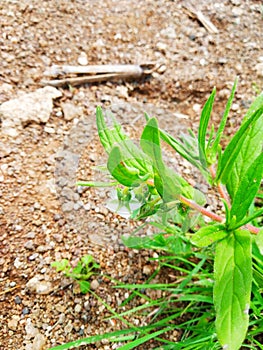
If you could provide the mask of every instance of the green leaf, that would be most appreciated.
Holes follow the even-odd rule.
[[[224,225],[220,224],[217,224],[209,226],[205,226],[198,230],[191,238],[191,242],[195,245],[199,247],[205,247],[210,245],[217,241],[222,239],[226,237],[228,233],[226,230]]]
[[[240,183],[242,176],[262,151],[263,133],[263,107],[254,113],[240,128],[228,145],[223,154],[218,168],[217,170],[216,181],[220,181],[226,185],[231,198],[233,199],[237,190],[240,186]]]
[[[126,163],[127,160],[123,156],[121,152],[121,150],[119,146],[114,146],[109,155],[107,166],[112,176],[121,184],[128,187],[134,187],[139,185],[140,183],[139,170],[135,168],[130,168]]]
[[[263,107],[263,93],[262,93],[256,97],[256,98],[252,103],[249,108],[244,117],[243,123],[247,121],[250,117],[251,118],[254,113],[259,109]]]
[[[121,127],[118,123],[114,122],[114,127],[110,128],[106,125],[105,118],[103,114],[102,109],[99,105],[96,110],[96,121],[97,125],[98,133],[101,143],[108,154],[109,154],[111,150],[114,145],[122,142],[122,141],[127,139],[127,136],[122,132]]]
[[[255,242],[262,256],[263,256],[263,230],[262,228],[256,236],[255,241]]]
[[[208,125],[210,119],[214,101],[216,92],[216,89],[214,88],[210,96],[206,102],[204,106],[201,114],[198,132],[198,137],[199,153],[199,157],[201,164],[205,167],[207,166],[206,151],[206,137]]]
[[[111,116],[111,121],[113,121],[113,126],[109,128],[106,124],[105,119],[101,107],[97,107],[96,112],[97,125],[99,137],[102,144],[108,154],[112,151],[113,147],[119,146],[122,154],[127,166],[138,169],[140,173],[144,174],[152,172],[152,168],[150,163],[145,155],[129,138],[121,129],[121,125],[116,122],[113,116]]]
[[[152,173],[152,166],[149,159],[148,158],[142,151],[142,150],[135,145],[132,140],[128,139],[124,140],[118,144],[120,148],[123,155],[123,158],[129,167],[138,169],[141,175],[145,175],[148,173]]]
[[[263,173],[263,154],[262,152],[250,166],[244,175],[243,173],[239,183],[239,187],[237,190],[233,199],[232,205],[230,213],[232,217],[235,216],[237,224],[244,218],[248,211],[248,210],[256,195],[260,186]]]
[[[51,263],[51,266],[55,268],[56,268],[57,273],[58,272],[62,272],[61,271],[65,273],[68,273],[71,267],[68,260],[67,259],[63,259],[60,261],[56,261]]]
[[[96,187],[113,187],[117,185],[119,183],[117,182],[101,182],[97,181],[99,182],[93,181],[79,181],[75,184],[78,186]]]
[[[78,281],[80,288],[81,293],[84,294],[88,293],[90,289],[90,282],[82,280],[80,281]]]
[[[88,254],[84,255],[80,260],[81,264],[87,268],[91,268],[90,269],[94,268],[98,268],[100,267],[95,261],[92,255]]]
[[[230,209],[228,204],[225,199],[222,198],[221,200],[223,203],[225,210],[225,221],[226,225],[230,225],[231,221]]]
[[[158,125],[156,118],[151,118],[145,127],[141,136],[140,144],[143,151],[152,159],[154,170],[154,183],[157,190],[160,195],[165,202],[167,202],[175,200],[181,192],[181,188],[180,177],[163,163],[161,150],[160,145],[160,137]]]
[[[160,330],[155,331],[155,332],[144,335],[141,337],[120,347],[119,346],[119,350],[129,350],[138,348],[138,346],[149,341],[150,340],[156,338],[160,335],[171,330],[171,327],[167,327]]]
[[[258,210],[257,210],[252,214],[246,217],[242,220],[232,227],[232,230],[234,230],[245,225],[250,222],[257,218],[262,216],[263,214],[263,208]]]
[[[215,280],[214,291],[214,303],[216,311],[216,319],[215,323],[218,338],[220,343],[224,349],[233,350],[239,350],[245,338],[249,321],[249,316],[248,314],[250,302],[252,279],[252,263],[251,240],[251,236],[249,232],[244,230],[235,231],[216,244],[216,249],[214,267],[214,276]]]
[[[154,167],[159,169],[159,170],[164,168],[164,166],[162,158],[162,154],[160,144],[160,136],[157,119],[156,118],[153,118],[149,119],[142,133],[140,141],[140,145],[144,153],[148,155],[152,160],[154,163]]]
[[[131,339],[134,339],[134,334],[136,331],[136,329],[123,329],[125,330],[121,330],[109,333],[105,333],[101,335],[97,335],[79,339],[72,342],[71,342],[53,347],[48,350],[66,350],[80,347],[84,345],[91,344],[93,344],[100,341],[105,339],[109,339],[109,341],[116,341],[114,342],[120,341],[120,342],[124,339],[123,335],[130,334],[131,334]]]
[[[211,164],[215,163],[219,145],[223,132],[224,131],[228,115],[231,108],[235,93],[237,84],[237,78],[236,78],[229,98],[222,118],[214,141],[211,146],[207,149],[206,154],[207,154],[208,162]]]
[[[161,139],[164,141],[169,145],[178,153],[185,159],[188,161],[198,169],[200,170],[200,171],[207,180],[209,179],[210,174],[205,167],[201,164],[199,160],[198,141],[194,135],[189,131],[190,135],[188,135],[182,134],[181,139],[180,141],[179,141],[169,134],[161,129],[159,129]]]
[[[175,172],[164,164],[162,157],[161,149],[160,144],[160,132],[158,127],[158,123],[156,118],[151,118],[145,127],[141,136],[140,144],[143,150],[152,160],[154,171],[154,183],[157,190],[164,202],[170,202],[176,200],[180,194],[184,194],[186,196],[191,198],[195,194],[191,186],[181,177]]]

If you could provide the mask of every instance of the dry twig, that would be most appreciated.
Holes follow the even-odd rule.
[[[188,3],[189,4],[185,4],[184,7],[189,16],[193,17],[191,18],[196,18],[206,29],[209,33],[213,34],[217,34],[218,32],[218,30],[214,24],[205,16],[203,14],[201,11],[195,9],[192,5]]]
[[[153,64],[148,64],[144,65],[100,65],[78,66],[67,66],[69,65],[59,66],[55,65],[47,69],[44,73],[45,76],[60,76],[63,78],[47,81],[41,81],[42,85],[50,85],[55,87],[59,87],[67,85],[75,86],[77,85],[96,82],[109,81],[120,79],[126,80],[131,79],[138,79],[144,75],[151,74],[154,70],[158,68]],[[86,74],[83,76],[63,77],[68,74]]]

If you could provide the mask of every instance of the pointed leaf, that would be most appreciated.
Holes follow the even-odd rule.
[[[262,256],[263,256],[263,230],[262,228],[256,236],[255,241],[258,248]]]
[[[111,150],[114,145],[119,143],[126,139],[127,139],[127,137],[121,130],[121,126],[115,122],[113,127],[109,128],[106,124],[104,115],[103,114],[102,109],[101,107],[97,107],[96,112],[96,121],[97,125],[98,133],[101,143],[108,154],[109,154]]]
[[[108,154],[110,153],[113,147],[119,145],[122,150],[123,158],[125,158],[128,166],[136,168],[143,174],[150,172],[152,172],[152,168],[144,153],[135,145],[121,129],[121,125],[117,123],[113,116],[110,116],[111,120],[113,124],[112,128],[107,126],[105,120],[101,107],[97,107],[96,112],[96,116],[98,132],[100,139],[103,146]]]
[[[77,186],[81,186],[94,187],[113,187],[117,185],[119,183],[117,182],[103,182],[89,181],[91,182],[87,181],[80,181],[76,183]]]
[[[210,119],[214,101],[216,92],[216,89],[214,88],[210,96],[204,106],[201,114],[199,127],[198,134],[199,155],[199,158],[202,165],[206,167],[207,163],[206,154],[206,137],[208,125]]]
[[[252,214],[246,217],[235,225],[232,227],[231,225],[231,229],[234,230],[245,225],[250,222],[257,218],[262,216],[263,214],[263,208],[261,209],[260,209],[256,211]]]
[[[252,263],[251,240],[251,236],[249,232],[244,230],[231,233],[217,244],[214,266],[214,275],[215,279],[214,292],[214,301],[216,312],[216,329],[218,338],[220,343],[224,349],[235,350],[239,350],[245,338],[249,321],[249,316],[248,314],[250,302],[252,279]]]
[[[163,163],[161,150],[160,143],[160,137],[157,119],[155,118],[151,118],[147,123],[145,127],[141,136],[140,143],[142,149],[152,160],[154,164],[154,167],[158,168],[162,168],[164,167]]]
[[[249,167],[262,151],[263,133],[263,108],[258,110],[241,126],[239,130],[232,139],[223,154],[217,172],[216,180],[226,184],[229,193],[232,199],[233,199],[238,188],[243,174],[246,172]]]
[[[205,226],[198,230],[191,238],[191,242],[197,246],[200,247],[205,247],[210,245],[217,241],[222,239],[226,237],[228,233],[226,230],[224,225],[220,224],[217,224],[209,226]]]
[[[237,84],[237,80],[236,78],[233,87],[231,91],[231,94],[227,102],[227,104],[222,118],[214,141],[212,145],[207,151],[207,155],[209,159],[209,163],[211,164],[215,163],[216,159],[216,157],[219,145],[223,132],[224,131],[228,115],[231,108],[235,93]]]
[[[140,182],[139,171],[139,170],[135,168],[131,168],[127,165],[123,159],[120,148],[121,147],[115,146],[110,152],[107,165],[110,173],[117,181],[125,186],[129,187],[138,186]]]
[[[256,98],[252,103],[249,108],[244,117],[243,123],[247,121],[248,119],[252,117],[253,114],[259,109],[263,107],[263,91],[261,94],[256,97]]]
[[[241,221],[245,216],[257,193],[260,186],[263,173],[263,153],[261,153],[251,165],[248,169],[244,175],[243,173],[239,183],[239,187],[236,192],[233,201],[230,213],[232,217],[235,216],[237,223]]]
[[[168,133],[160,129],[160,135],[161,139],[167,143],[169,145],[178,153],[184,158],[201,171],[205,171],[199,160],[199,154],[196,156],[193,152],[193,150],[189,150],[185,144],[179,141],[173,137]]]

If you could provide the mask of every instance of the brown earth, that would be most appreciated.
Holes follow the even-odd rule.
[[[0,303],[0,349],[44,349],[82,337],[120,329],[123,325],[116,321],[102,321],[110,312],[90,294],[83,295],[66,279],[61,278],[50,266],[51,261],[68,258],[74,265],[83,254],[92,254],[102,267],[91,285],[97,294],[116,311],[120,312],[118,305],[129,296],[128,292],[111,288],[113,284],[104,276],[130,283],[143,283],[154,268],[147,260],[158,253],[147,251],[135,251],[124,249],[119,238],[121,233],[129,233],[135,225],[108,211],[104,205],[105,193],[88,190],[83,191],[74,187],[75,180],[91,176],[91,165],[101,164],[105,158],[97,141],[94,120],[96,106],[101,105],[114,112],[124,125],[131,124],[134,130],[142,123],[135,118],[142,115],[143,111],[156,115],[164,127],[176,134],[185,127],[197,127],[201,108],[213,87],[217,87],[214,121],[219,121],[235,77],[239,75],[239,83],[228,125],[229,136],[239,125],[244,112],[263,85],[262,2],[234,0],[228,1],[191,1],[192,7],[200,11],[218,28],[218,33],[211,33],[185,8],[188,2],[163,0],[153,1],[120,0],[90,1],[76,0],[66,1],[6,0],[0,2],[0,103],[40,88],[45,70],[52,65],[78,65],[84,57],[88,64],[143,64],[154,63],[159,69],[149,76],[128,82],[122,81],[86,84],[72,88],[59,88],[63,96],[55,101],[48,123],[27,123],[15,138],[0,131]],[[65,101],[80,108],[81,112],[73,118],[65,119]],[[95,347],[89,346],[82,348],[114,349],[119,347],[101,343]],[[134,316],[129,320],[141,326],[144,320]],[[45,288],[45,295],[36,290],[36,284]],[[147,349],[154,347],[154,342],[147,344]]]

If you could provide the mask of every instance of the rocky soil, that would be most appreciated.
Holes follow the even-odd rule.
[[[83,337],[120,329],[124,326],[118,321],[103,321],[110,314],[103,304],[90,294],[82,295],[75,284],[55,272],[50,263],[66,257],[74,266],[83,254],[92,254],[101,267],[91,284],[92,289],[118,313],[128,307],[117,308],[130,294],[126,291],[112,288],[113,284],[106,276],[126,283],[143,283],[155,268],[148,257],[157,257],[157,252],[128,250],[121,244],[120,235],[130,233],[136,225],[109,211],[104,205],[108,192],[75,187],[75,181],[100,176],[91,169],[106,160],[97,138],[95,126],[95,109],[98,104],[115,113],[125,128],[135,135],[142,124],[144,111],[158,117],[162,126],[177,135],[189,126],[196,129],[202,105],[215,85],[218,91],[213,121],[219,121],[235,77],[239,75],[239,84],[228,125],[229,136],[240,123],[242,115],[255,96],[263,90],[263,24],[262,2],[254,0],[191,1],[192,8],[203,13],[217,29],[212,34],[190,11],[188,1],[150,0],[143,1],[127,0],[84,1],[80,0],[67,1],[5,0],[0,2],[0,247],[0,350],[41,350]],[[148,76],[133,80],[84,84],[75,87],[43,88],[42,81],[50,79],[43,74],[51,65],[136,64],[140,65],[152,63],[158,68]],[[110,345],[105,342],[84,349],[117,349],[120,344]],[[143,319],[133,316],[128,320],[137,325],[145,324]],[[156,343],[147,343],[147,349],[154,348]],[[180,334],[173,334],[174,340]]]

